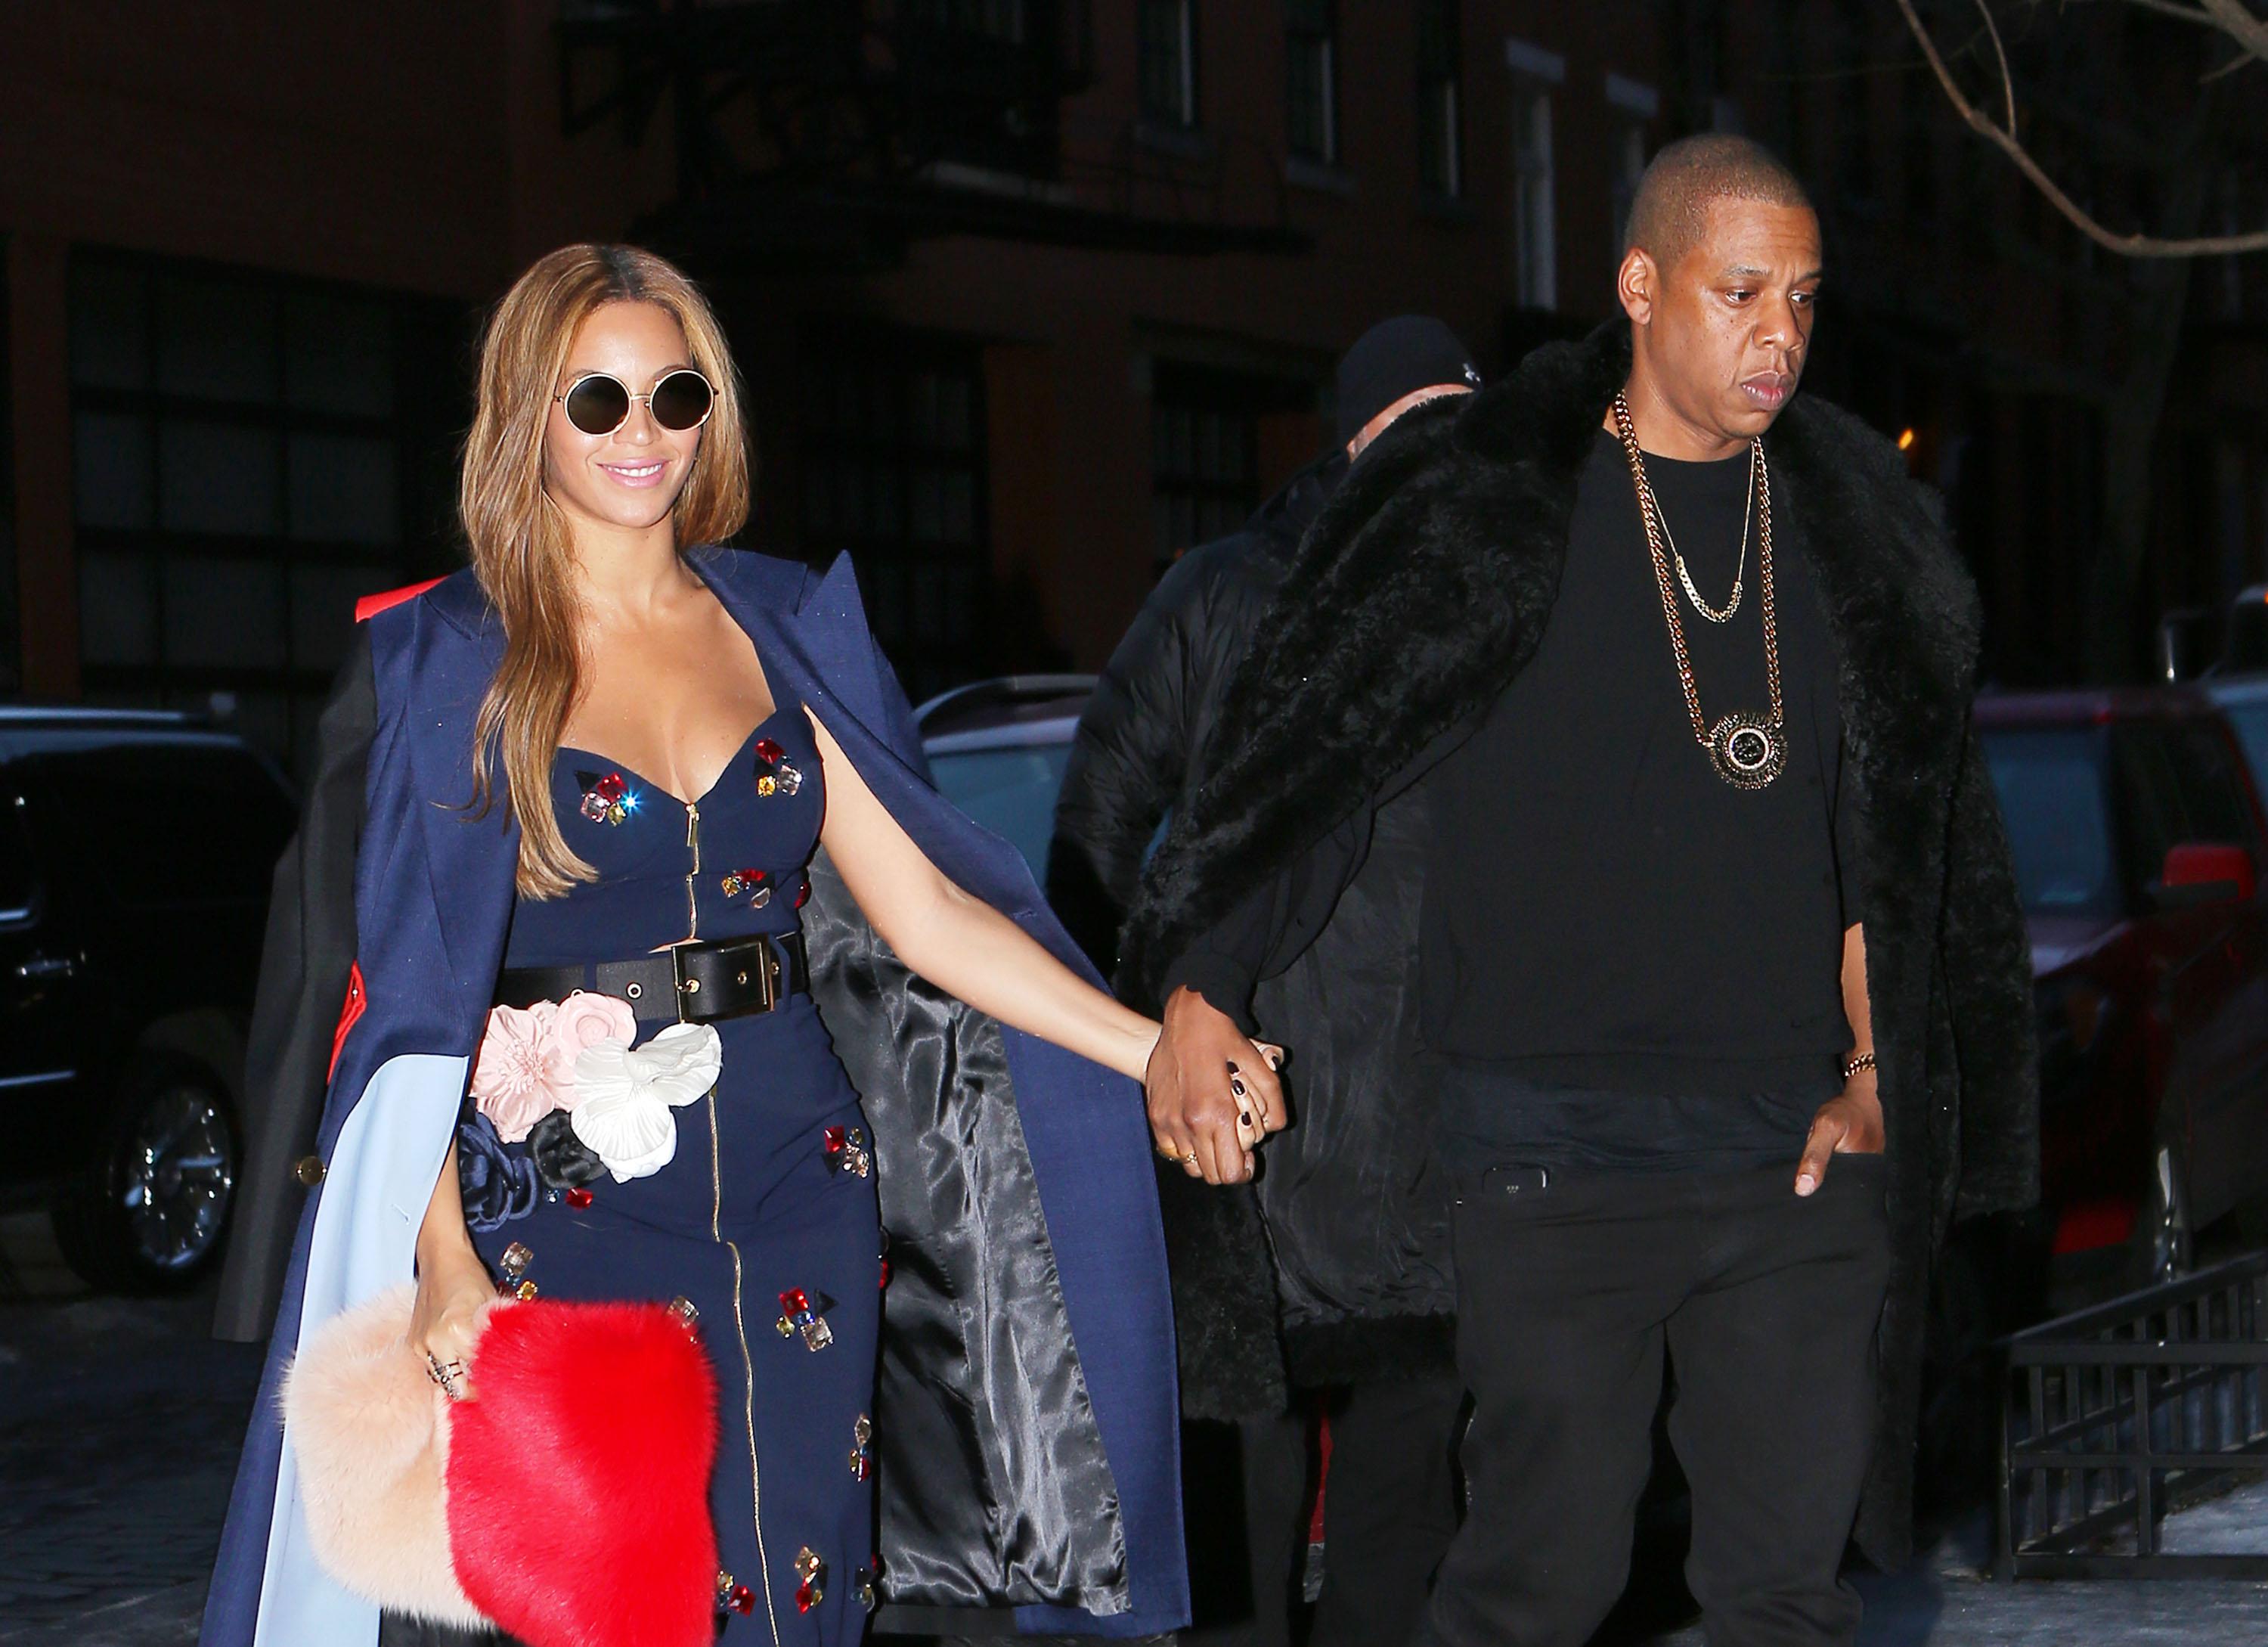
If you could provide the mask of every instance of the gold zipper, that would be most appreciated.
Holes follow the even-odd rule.
[[[697,911],[696,882],[701,871],[700,845],[698,833],[699,816],[697,804],[689,802],[686,804],[688,831],[687,844],[690,853],[690,867],[685,877],[685,884],[688,914],[688,941],[697,937],[698,915]]]
[[[762,1592],[774,1645],[778,1647],[778,1628],[769,1577],[769,1561],[762,1529],[760,1476],[753,1411],[754,1368],[744,1322],[742,1259],[736,1243],[721,1238],[721,1185],[717,1099],[713,1087],[708,1096],[712,1177],[712,1239],[725,1246],[732,1257],[733,1274],[733,1311],[745,1374],[743,1410],[751,1466],[752,1519],[757,1544]]]

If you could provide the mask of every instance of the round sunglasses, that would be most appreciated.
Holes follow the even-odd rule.
[[[634,403],[646,402],[654,422],[663,429],[681,433],[699,427],[709,418],[716,403],[712,384],[697,369],[680,368],[662,375],[646,394],[634,394],[622,380],[606,373],[589,373],[575,380],[564,393],[553,397],[563,404],[568,421],[578,431],[596,438],[614,434],[627,420]]]

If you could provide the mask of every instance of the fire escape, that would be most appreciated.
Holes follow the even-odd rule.
[[[1175,150],[1145,142],[1133,122],[1099,125],[1067,107],[1094,81],[1086,0],[562,0],[562,105],[571,137],[611,123],[631,147],[666,142],[674,159],[675,197],[635,229],[639,238],[706,265],[740,257],[840,271],[889,267],[924,239],[963,234],[1091,249],[1192,255],[1305,252],[1312,242],[1289,225],[1279,162],[1262,151]]]

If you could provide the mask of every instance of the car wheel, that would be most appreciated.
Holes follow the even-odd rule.
[[[101,1152],[56,1205],[52,1220],[65,1260],[91,1285],[113,1292],[154,1293],[185,1289],[212,1263],[225,1237],[239,1171],[239,1142],[226,1091],[210,1072],[187,1059],[147,1058],[129,1066]]]
[[[2161,1143],[2153,1157],[2148,1185],[2134,1231],[2134,1258],[2144,1286],[2178,1278],[2192,1267],[2194,1235],[2183,1173],[2172,1145]]]

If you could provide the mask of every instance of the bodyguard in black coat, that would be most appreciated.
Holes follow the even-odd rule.
[[[1302,535],[1347,468],[1344,454],[1335,449],[1301,469],[1234,534],[1190,549],[1167,570],[1101,671],[1074,736],[1058,797],[1048,863],[1047,899],[1076,940],[1107,976],[1115,965],[1118,928],[1138,886],[1144,855],[1160,823],[1195,786],[1198,764],[1233,667],[1289,570]]]
[[[1122,979],[1155,1000],[1183,985],[1253,1016],[1267,1028],[1266,994],[1335,923],[1395,809],[1468,739],[1535,654],[1561,591],[1580,475],[1632,370],[1631,328],[1618,321],[1580,344],[1547,346],[1482,395],[1411,415],[1357,464],[1310,534],[1280,602],[1229,690],[1214,736],[1210,774],[1153,857],[1124,934]],[[1955,1216],[2027,1205],[2037,1191],[2036,1109],[2029,964],[2006,838],[1969,717],[1979,643],[1977,600],[1930,500],[1891,445],[1834,406],[1798,396],[1764,435],[1778,553],[1808,575],[1837,661],[1833,679],[1857,901],[1866,912],[1862,1012],[1872,1023],[1888,1223],[1888,1282],[1874,1340],[1874,1438],[1854,1534],[1872,1559],[1891,1564],[1907,1555],[1922,1319],[1933,1252]],[[1309,1252],[1317,1308],[1336,1307],[1348,1333],[1374,1326],[1389,1350],[1436,1248],[1401,1242],[1405,1262],[1381,1272],[1380,1230],[1436,1230],[1444,1216],[1440,1185],[1388,1173],[1369,1179],[1367,1198],[1269,1206],[1264,1230],[1251,1186],[1219,1189],[1225,1226],[1241,1221],[1248,1238],[1219,1246],[1210,1318],[1191,1311],[1188,1278],[1177,1276],[1186,1401],[1215,1399],[1226,1411],[1266,1400],[1283,1376],[1278,1340],[1252,1316],[1265,1295],[1270,1243]],[[1307,1115],[1267,1148],[1261,1203],[1285,1141],[1318,1124],[1335,1135],[1305,1144],[1298,1160],[1340,1159],[1385,1136],[1425,1137],[1437,1093],[1412,1060],[1379,1098],[1382,1115]],[[1383,1037],[1399,1033],[1415,945],[1391,950],[1401,981],[1344,998],[1343,1013]],[[1424,853],[1405,851],[1370,902],[1406,910],[1423,899]],[[1476,1517],[1498,1514],[1521,1488],[1476,1480]],[[1381,1302],[1381,1274],[1403,1281],[1403,1299]],[[1767,155],[1733,159],[1764,167],[1801,196]],[[1462,1328],[1519,1333],[1510,1320]]]

